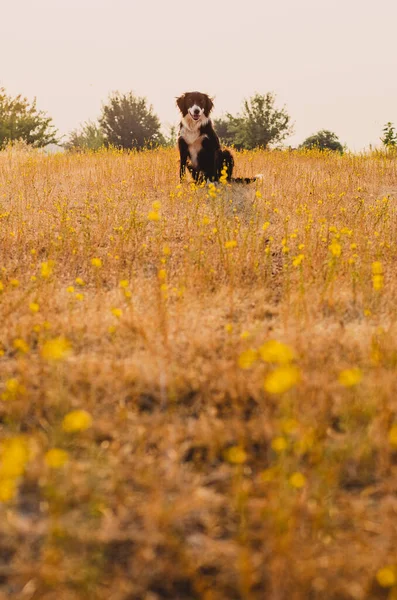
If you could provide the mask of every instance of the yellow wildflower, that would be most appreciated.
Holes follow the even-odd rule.
[[[292,365],[282,365],[277,368],[266,377],[264,384],[265,391],[271,394],[280,394],[289,390],[297,384],[300,380],[300,372],[298,368]]]
[[[224,249],[228,249],[235,248],[237,245],[237,241],[235,240],[228,240],[230,241],[226,241],[224,247],[226,248]]]
[[[384,280],[383,267],[381,262],[377,261],[376,261],[372,263],[372,278],[373,286],[374,290],[378,290],[382,289],[384,284]]]
[[[388,440],[390,444],[393,448],[397,449],[397,423],[394,423],[390,429],[388,433]]]
[[[286,450],[286,449],[288,445],[287,440],[282,436],[278,436],[272,440],[271,445],[272,448],[275,452],[280,453]]]
[[[23,339],[19,338],[18,338],[14,340],[13,344],[14,348],[22,353],[28,353],[29,351],[29,346]]]
[[[102,267],[102,261],[101,259],[97,257],[93,257],[91,260],[91,265],[98,269]]]
[[[272,339],[266,342],[258,349],[259,354],[262,360],[269,363],[287,364],[295,358],[295,353],[291,347],[281,342]]]
[[[116,318],[120,318],[122,315],[122,310],[119,308],[113,308],[112,307],[111,312]]]
[[[53,448],[46,452],[44,459],[47,465],[51,468],[59,468],[65,465],[69,461],[69,456],[67,452],[61,449],[57,448]]]
[[[298,472],[294,472],[289,479],[289,482],[291,486],[297,489],[299,489],[303,488],[306,484],[306,479],[305,477],[302,473]]]
[[[1,446],[0,457],[1,457],[0,470],[0,478],[16,478],[22,475],[25,469],[26,464],[29,458],[29,451],[27,443],[25,439],[21,437],[16,437],[14,438],[10,438],[4,441]]]
[[[122,289],[124,289],[128,288],[129,283],[128,280],[121,280],[119,283],[119,287]]]
[[[240,446],[234,446],[225,450],[223,454],[226,461],[232,464],[243,464],[247,461],[248,456],[244,449]]]
[[[36,302],[32,302],[29,304],[29,308],[31,312],[36,313],[39,311],[39,304]]]
[[[334,257],[339,257],[341,254],[342,249],[341,246],[335,238],[331,243],[329,247],[329,249],[331,253]]]
[[[14,498],[16,494],[17,490],[17,484],[15,478],[7,478],[5,479],[0,479],[0,502],[8,502]]]
[[[361,382],[362,378],[362,373],[359,367],[355,367],[353,368],[344,370],[340,372],[338,377],[339,383],[345,387],[353,387],[357,385]]]
[[[258,354],[256,350],[252,349],[249,349],[241,353],[238,359],[238,366],[242,369],[248,369],[254,364],[258,357]]]
[[[294,258],[292,263],[294,267],[300,266],[303,261],[305,257],[304,254],[300,254],[295,257]]]
[[[396,570],[394,566],[390,565],[382,568],[377,571],[376,576],[377,581],[381,587],[386,588],[392,587],[397,583],[396,574]]]
[[[26,392],[25,388],[19,382],[17,378],[11,378],[5,381],[5,391],[1,395],[1,399],[7,401],[15,399],[18,395],[22,395]]]
[[[41,354],[42,358],[48,361],[60,361],[70,355],[71,351],[71,345],[69,341],[63,337],[58,337],[53,339],[52,339],[45,342],[41,350]]]
[[[92,417],[87,411],[83,410],[75,410],[68,413],[64,418],[62,422],[62,429],[66,432],[71,433],[80,431],[84,431],[92,426]]]
[[[160,214],[156,211],[149,211],[148,216],[147,215],[148,220],[153,221],[160,221],[161,219],[161,218]]]
[[[41,271],[40,273],[42,278],[49,278],[51,275],[53,271],[54,261],[50,260],[45,262],[41,263]]]

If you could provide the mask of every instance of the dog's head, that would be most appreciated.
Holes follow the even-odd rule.
[[[189,117],[194,121],[198,122],[199,121],[207,120],[213,107],[213,102],[209,95],[198,92],[188,92],[178,97],[176,103],[184,118]]]

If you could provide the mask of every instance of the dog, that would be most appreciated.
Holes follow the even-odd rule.
[[[187,168],[196,182],[206,181],[217,182],[221,179],[223,168],[227,182],[244,183],[252,183],[256,178],[232,178],[234,163],[233,157],[229,150],[222,149],[221,145],[210,118],[210,114],[214,106],[213,99],[206,94],[198,92],[186,92],[175,100],[182,115],[179,132],[178,143],[180,158],[180,180],[184,179]]]

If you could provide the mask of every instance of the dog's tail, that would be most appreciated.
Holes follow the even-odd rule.
[[[230,181],[232,183],[245,184],[249,184],[254,182],[258,179],[255,177],[251,178],[247,177],[238,177],[236,178],[231,178]]]
[[[249,184],[261,179],[263,179],[263,174],[258,174],[251,178],[247,177],[230,178],[232,179],[230,180],[232,183]]]

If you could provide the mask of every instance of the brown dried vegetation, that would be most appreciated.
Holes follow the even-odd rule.
[[[176,151],[160,150],[127,154],[109,150],[92,154],[47,156],[11,150],[0,153],[0,499],[0,598],[131,600],[292,600],[395,599],[397,523],[397,376],[397,293],[396,242],[397,160],[387,155],[343,156],[313,152],[249,152],[238,154],[235,162],[244,177],[260,172],[264,178],[249,187],[178,185]],[[269,361],[261,349],[268,340],[278,340],[295,358]],[[286,387],[288,368],[295,374]]]

